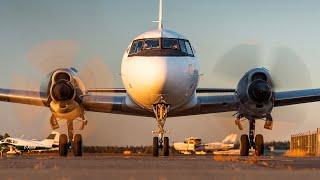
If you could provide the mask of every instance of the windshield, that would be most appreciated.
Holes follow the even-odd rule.
[[[180,48],[179,49],[179,44],[177,39],[163,39],[163,47],[164,49],[168,49],[179,50]]]
[[[194,57],[193,51],[191,46],[188,40],[171,38],[160,38],[158,39],[154,38],[152,39],[145,39],[135,40],[132,44],[129,51],[129,57],[134,56],[189,56]]]
[[[160,44],[159,39],[146,39],[144,42],[143,49],[147,50],[149,49],[160,48]]]
[[[135,41],[132,45],[131,49],[129,53],[130,54],[134,54],[138,53],[142,50],[142,46],[144,42],[143,40],[138,40],[140,41]]]

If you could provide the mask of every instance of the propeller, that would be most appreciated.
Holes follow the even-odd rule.
[[[231,83],[236,84],[245,73],[251,69],[259,67],[264,67],[269,70],[272,77],[274,90],[310,88],[312,83],[309,71],[307,66],[300,57],[294,50],[287,47],[279,47],[275,49],[272,53],[271,63],[267,64],[264,63],[261,54],[261,50],[260,46],[256,44],[252,44],[248,43],[239,45],[233,48],[223,55],[218,61],[213,69],[213,74],[218,76],[224,80]],[[299,70],[299,73],[296,71]]]
[[[238,82],[243,75],[250,70],[254,68],[264,67],[269,70],[273,82],[272,87],[274,91],[287,90],[293,90],[312,87],[312,83],[309,71],[306,64],[304,63],[302,59],[293,49],[286,47],[280,47],[276,48],[271,51],[272,55],[270,60],[268,59],[269,63],[267,64],[263,61],[262,52],[262,48],[258,44],[254,43],[244,43],[246,44],[241,44],[234,47],[228,51],[218,60],[213,69],[213,73],[214,77],[218,76],[223,81],[233,85],[235,87]],[[293,122],[299,124],[304,119],[305,113],[300,112],[302,108],[294,107],[290,107],[292,112],[296,115],[298,115],[287,121],[293,123]],[[226,116],[231,117],[231,113],[225,113],[217,116],[225,117]]]
[[[74,67],[79,71],[78,75],[85,87],[90,88],[112,87],[112,74],[108,69],[106,64],[101,57],[95,56],[81,63],[79,60],[81,56],[79,43],[68,40],[56,40],[42,43],[34,47],[27,54],[27,58],[28,64],[32,64],[33,70],[37,72],[37,76],[44,77],[43,82],[41,86],[40,91],[44,91],[48,84],[48,76],[55,70],[61,68],[69,68]],[[24,106],[22,105],[15,108],[17,112],[16,114],[17,118],[21,119],[24,124],[28,126],[34,126],[35,122],[39,123],[38,119],[41,118],[41,129],[45,129],[45,133],[47,133],[49,129],[49,120],[51,113],[48,109],[44,110],[40,110],[37,108],[28,108],[31,106]],[[18,89],[34,90],[39,91],[40,83],[25,75],[16,73],[12,78],[12,83],[11,88]],[[90,119],[96,119],[92,113],[86,113],[86,117],[90,122]],[[64,125],[61,120],[60,125],[60,130],[65,130]],[[75,130],[81,124],[75,121]],[[84,131],[85,135],[90,132]],[[62,88],[57,85],[57,89]]]

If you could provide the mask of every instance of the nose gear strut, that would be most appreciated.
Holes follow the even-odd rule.
[[[163,97],[161,96],[159,101],[152,106],[153,110],[156,120],[158,129],[154,131],[153,130],[153,134],[157,134],[159,136],[154,138],[153,147],[154,145],[153,152],[153,156],[158,156],[159,154],[159,149],[163,149],[164,155],[164,156],[168,156],[169,154],[169,141],[168,137],[164,137],[164,133],[168,133],[164,128],[164,127],[166,120],[170,107],[170,105],[166,103]]]

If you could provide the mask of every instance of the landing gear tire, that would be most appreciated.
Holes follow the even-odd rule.
[[[158,157],[159,155],[159,138],[158,137],[154,137],[153,140],[153,155],[154,157]]]
[[[74,156],[78,156],[76,157],[82,156],[82,138],[81,134],[76,134],[74,137],[73,143],[72,147]]]
[[[168,137],[164,137],[164,145],[163,150],[164,156],[169,156],[169,138]]]
[[[63,157],[66,157],[68,153],[68,138],[66,134],[61,134],[59,138],[59,155]]]
[[[264,140],[262,135],[261,134],[257,134],[259,135],[256,135],[255,140],[255,155],[258,156],[262,156],[264,153]]]
[[[240,156],[248,156],[249,154],[249,149],[250,145],[249,143],[249,139],[248,135],[244,134],[242,136],[241,134],[240,143]]]

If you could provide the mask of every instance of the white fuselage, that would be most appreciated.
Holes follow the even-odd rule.
[[[150,111],[152,110],[152,105],[158,101],[161,95],[169,105],[170,103],[170,110],[182,108],[190,103],[195,97],[195,93],[199,79],[199,61],[194,51],[194,57],[186,56],[181,57],[177,56],[136,56],[130,57],[127,50],[123,56],[121,68],[121,75],[124,87],[132,101],[139,106]],[[158,36],[153,38],[163,38]]]

